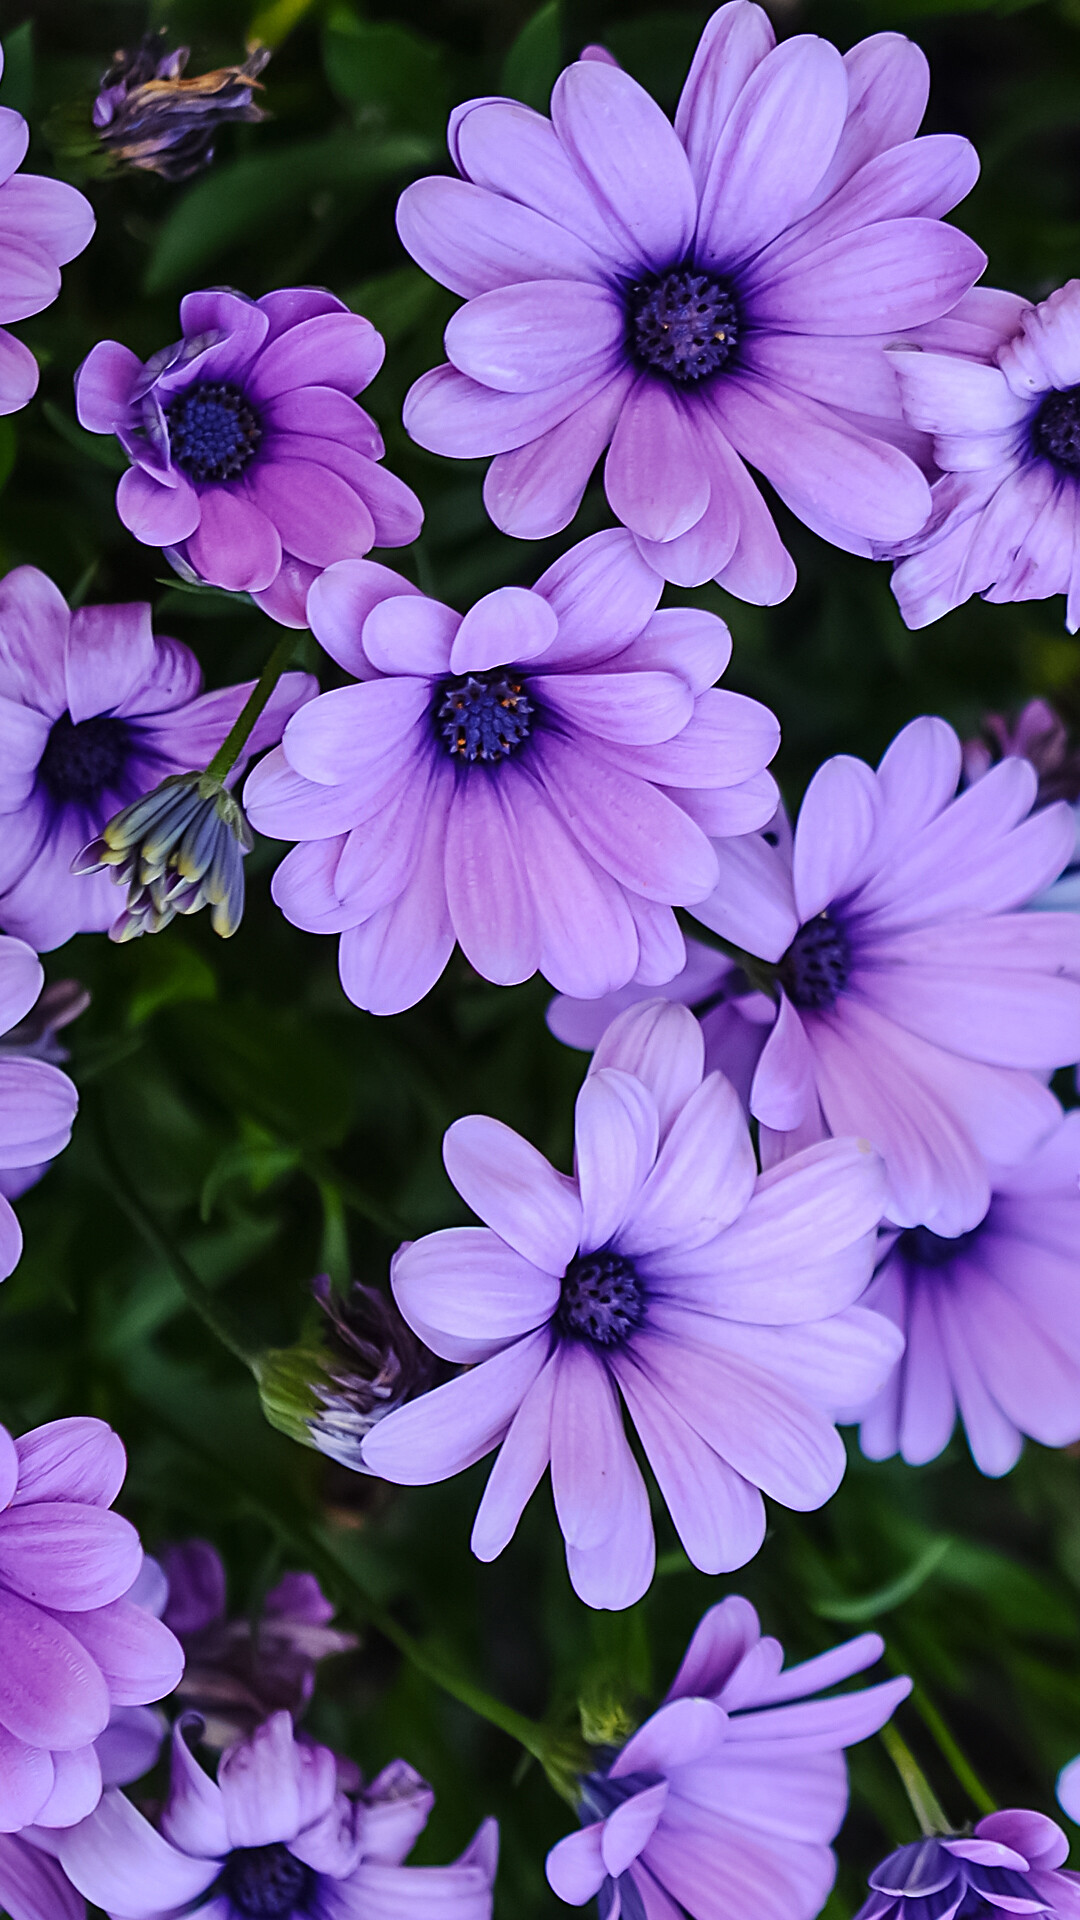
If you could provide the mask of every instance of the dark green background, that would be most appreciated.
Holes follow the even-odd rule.
[[[477,980],[458,959],[423,1006],[390,1022],[357,1013],[339,992],[333,942],[294,931],[271,908],[267,879],[280,850],[264,843],[249,862],[249,911],[227,946],[196,921],[122,950],[90,936],[47,958],[48,977],[78,976],[95,996],[72,1041],[84,1106],[71,1148],[21,1209],[28,1251],[0,1296],[0,1417],[16,1430],[64,1412],[95,1412],[117,1425],[132,1460],[122,1503],[150,1545],[201,1532],[225,1552],[235,1607],[252,1608],[308,1531],[423,1640],[525,1713],[572,1725],[579,1696],[643,1708],[663,1691],[699,1613],[729,1590],[748,1592],[795,1657],[874,1624],[945,1716],[996,1799],[1052,1809],[1054,1771],[1080,1747],[1080,1483],[1076,1459],[1032,1447],[1003,1484],[980,1479],[960,1444],[922,1471],[860,1462],[823,1514],[779,1513],[757,1562],[730,1582],[693,1573],[659,1510],[660,1576],[628,1616],[590,1616],[570,1595],[548,1492],[538,1495],[502,1561],[480,1568],[466,1546],[483,1468],[433,1490],[396,1493],[328,1467],[266,1426],[251,1381],[189,1310],[172,1272],[128,1222],[98,1152],[104,1132],[128,1183],[258,1344],[288,1344],[305,1329],[307,1280],[322,1268],[382,1283],[395,1239],[464,1218],[439,1161],[442,1130],[463,1111],[497,1113],[566,1165],[573,1097],[584,1062],[545,1034],[543,983],[502,991]],[[86,159],[88,101],[111,52],[153,23],[193,47],[192,72],[240,57],[253,18],[243,0],[177,0],[172,7],[57,0],[31,7],[11,0],[0,12],[8,63],[0,98],[31,118],[31,166],[78,180],[94,201],[100,227],[52,310],[20,328],[44,367],[38,398],[0,430],[0,566],[40,564],[70,596],[154,601],[158,626],[194,646],[213,685],[257,672],[277,632],[245,603],[169,587],[160,555],[129,538],[112,507],[121,454],[74,424],[72,374],[95,340],[114,336],[144,354],[175,337],[177,299],[192,286],[325,283],[371,317],[388,338],[387,365],[365,399],[386,434],[389,461],[423,496],[428,520],[419,547],[392,561],[460,608],[501,582],[533,580],[561,543],[514,544],[484,520],[480,464],[443,462],[408,445],[398,419],[409,382],[441,358],[440,333],[454,302],[407,261],[394,235],[393,203],[408,178],[448,166],[441,130],[454,100],[502,89],[542,107],[561,59],[599,38],[671,108],[708,8],[659,10],[587,0],[542,9],[482,0],[271,6],[254,25],[277,45],[265,78],[270,121],[224,133],[213,170],[180,187],[138,174],[99,179]],[[778,770],[792,800],[822,756],[845,749],[875,758],[901,723],[933,710],[970,732],[982,712],[1042,692],[1080,710],[1077,645],[1063,633],[1063,604],[961,609],[927,632],[907,634],[890,599],[887,570],[829,550],[778,511],[799,567],[799,586],[783,608],[759,612],[706,588],[696,597],[730,619],[736,646],[728,683],[769,701],[785,728]],[[1080,265],[1080,0],[939,6],[935,0],[786,0],[773,8],[778,32],[821,31],[843,47],[879,27],[910,32],[930,54],[934,77],[928,128],[968,133],[983,155],[983,179],[958,217],[991,254],[990,280],[1040,298]],[[541,1864],[570,1817],[535,1764],[519,1770],[514,1745],[444,1697],[371,1633],[317,1696],[310,1724],[372,1771],[402,1753],[433,1780],[439,1803],[417,1858],[447,1859],[489,1810],[504,1823],[498,1912],[522,1920],[556,1911]],[[873,1858],[916,1830],[890,1764],[876,1741],[856,1751],[835,1916],[851,1914]],[[974,1814],[910,1704],[899,1718],[956,1823]],[[602,493],[593,485],[572,536],[608,523]],[[296,655],[332,685],[336,670],[301,636]]]

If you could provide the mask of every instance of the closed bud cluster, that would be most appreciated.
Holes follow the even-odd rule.
[[[129,889],[126,908],[110,930],[112,940],[122,942],[164,929],[177,913],[190,915],[209,905],[214,932],[227,939],[238,929],[244,908],[243,856],[253,847],[253,835],[240,805],[226,789],[206,774],[193,773],[166,779],[154,791],[117,814],[73,862],[73,872],[89,873],[111,868],[115,880]]]

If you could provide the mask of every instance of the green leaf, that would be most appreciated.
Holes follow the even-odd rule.
[[[17,436],[14,421],[9,417],[0,418],[0,489],[4,486],[9,478],[13,469],[17,453]]]
[[[872,1619],[901,1605],[914,1595],[930,1579],[955,1544],[951,1537],[941,1536],[931,1541],[904,1573],[868,1595],[814,1601],[814,1610],[820,1617],[845,1622],[858,1622]]]
[[[324,34],[324,62],[330,86],[341,102],[366,122],[370,120],[389,128],[411,130],[437,138],[442,134],[449,105],[449,83],[443,68],[442,51],[436,44],[393,22],[364,20],[342,6],[333,13]]]
[[[210,262],[237,245],[276,227],[284,213],[297,209],[322,189],[347,188],[354,204],[386,180],[416,170],[433,159],[431,146],[410,135],[370,138],[353,129],[343,129],[320,139],[246,156],[203,177],[186,193],[158,233],[146,272],[144,289],[151,294],[189,281]]]
[[[424,320],[436,302],[443,298],[442,289],[417,267],[410,265],[368,278],[342,296],[352,309],[368,318],[390,346],[397,344]]]
[[[34,68],[33,23],[30,18],[11,31],[5,31],[3,42],[4,69],[0,87],[0,104],[29,118],[33,112],[34,100]]]
[[[174,932],[167,938],[140,941],[129,949],[133,957],[129,963],[135,975],[135,982],[127,1007],[127,1025],[132,1028],[140,1027],[159,1009],[165,1006],[189,1001],[207,1001],[216,998],[217,980],[207,961]],[[118,888],[118,903],[122,897]]]
[[[559,0],[546,0],[521,30],[507,54],[502,71],[501,88],[503,93],[539,111],[547,112],[552,88],[563,65],[561,5]]]
[[[317,1031],[308,1015],[294,1018],[254,1000],[176,1009],[173,1015],[186,1069],[236,1115],[252,1119],[280,1141],[313,1146],[336,1145],[350,1126],[355,1102],[355,1082],[347,1059]]]
[[[93,434],[82,428],[50,399],[42,402],[42,414],[54,431],[82,456],[114,473],[121,473],[127,470],[129,461],[113,437]]]
[[[251,19],[245,38],[249,47],[257,45],[275,49],[311,10],[317,0],[269,0],[269,4],[259,7]]]
[[[282,1146],[258,1129],[249,1129],[249,1136],[228,1147],[217,1160],[204,1181],[200,1197],[200,1217],[208,1222],[221,1193],[232,1183],[240,1184],[256,1195],[267,1191],[279,1177],[297,1168],[299,1155],[295,1149]]]

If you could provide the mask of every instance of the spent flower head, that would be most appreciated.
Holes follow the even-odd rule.
[[[111,167],[127,167],[155,173],[168,182],[182,181],[213,162],[217,134],[224,124],[259,122],[268,116],[254,98],[270,54],[267,49],[253,46],[242,63],[185,78],[189,48],[164,51],[165,30],[146,33],[135,48],[119,49],[101,80],[91,116],[96,137]]]

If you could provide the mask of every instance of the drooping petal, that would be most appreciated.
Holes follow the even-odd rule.
[[[481,1458],[502,1442],[519,1406],[544,1365],[550,1350],[550,1336],[545,1328],[527,1336],[453,1380],[386,1416],[364,1437],[364,1463],[373,1474],[406,1485],[429,1485],[450,1477]]]
[[[423,1337],[442,1357],[471,1363],[486,1357],[548,1321],[558,1303],[560,1283],[517,1253],[488,1228],[452,1228],[429,1234],[403,1247],[395,1257],[392,1270],[393,1294],[410,1325],[423,1329]]]
[[[72,1884],[95,1904],[104,1907],[119,1920],[139,1920],[149,1911],[155,1913],[182,1907],[202,1896],[220,1872],[220,1861],[193,1858],[169,1845],[118,1789],[108,1789],[95,1813],[59,1836],[59,1861]]]

